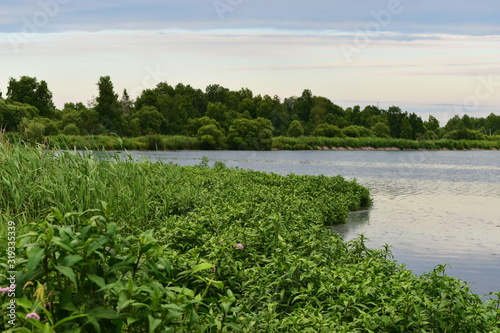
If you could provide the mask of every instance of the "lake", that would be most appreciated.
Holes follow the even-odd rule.
[[[348,241],[364,233],[369,247],[379,249],[385,244],[390,244],[395,259],[417,274],[428,272],[437,265],[448,264],[447,274],[465,280],[474,293],[481,295],[500,290],[500,151],[269,151],[265,152],[231,151],[181,151],[177,152],[129,152],[136,158],[144,157],[152,161],[174,162],[180,165],[197,165],[205,155],[211,162],[220,161],[228,166],[284,174],[341,175],[348,179],[355,179],[361,184],[371,189],[374,205],[367,210],[351,213],[346,224],[331,227]]]

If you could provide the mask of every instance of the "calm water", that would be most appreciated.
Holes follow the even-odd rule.
[[[178,152],[130,152],[137,157],[143,156],[152,161],[174,162],[181,165],[198,165],[204,155],[211,160],[224,162],[227,166],[279,173],[341,175],[348,179],[356,179],[361,184],[371,189],[374,205],[368,210],[352,213],[347,223],[333,229],[349,240],[363,233],[368,239],[368,245],[373,248],[380,248],[385,244],[391,245],[395,259],[417,274],[428,272],[440,264],[449,264],[448,273],[467,282],[473,292],[482,295],[492,291],[500,291],[500,152],[496,151],[348,151],[281,151],[259,152],[211,151],[182,151]]]

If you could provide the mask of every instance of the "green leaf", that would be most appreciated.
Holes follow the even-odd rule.
[[[75,284],[77,283],[76,280],[76,276],[74,272],[70,267],[60,266],[55,266],[55,267],[59,272],[67,277]]]
[[[127,317],[127,325],[129,326],[140,319],[132,317],[128,316],[130,317]]]
[[[222,290],[224,289],[224,283],[221,281],[212,281],[212,284],[219,289]]]
[[[118,317],[118,315],[116,311],[110,308],[102,307],[97,307],[95,308],[94,308],[89,311],[89,315],[97,319],[114,319]]]
[[[101,288],[104,288],[106,285],[105,281],[102,277],[96,276],[98,275],[88,273],[87,276],[90,280],[96,284]]]
[[[70,252],[75,252],[75,249],[69,245],[60,241],[56,240],[57,241],[53,241],[53,243],[66,250]]]
[[[68,255],[63,258],[59,260],[58,260],[60,265],[63,266],[71,267],[72,266],[76,263],[84,259],[81,256],[77,255]]]
[[[159,319],[155,319],[150,315],[148,316],[149,326],[149,331],[150,333],[154,333],[157,327],[161,324],[161,320]]]
[[[129,299],[127,300],[119,301],[117,307],[118,311],[120,311],[135,301],[133,300]]]
[[[71,321],[78,318],[86,317],[88,315],[86,314],[77,314],[79,315],[75,315],[68,317],[67,317],[57,322],[54,326],[55,329],[57,326],[69,321]]]
[[[44,249],[39,247],[32,247],[28,255],[27,267],[28,275],[30,275],[40,262],[44,254]]]
[[[199,271],[206,270],[212,268],[213,268],[213,264],[207,263],[203,263],[196,265],[193,269],[191,273],[192,274],[193,274]]]

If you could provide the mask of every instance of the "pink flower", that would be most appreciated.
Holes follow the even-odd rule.
[[[40,319],[39,315],[35,312],[31,312],[33,313],[29,313],[26,315],[26,319],[30,319],[32,318],[36,320],[40,320]]]
[[[236,248],[243,250],[244,248],[244,246],[242,244],[238,243],[234,245]]]
[[[6,287],[4,288],[0,288],[0,294],[2,294],[10,291],[11,290],[10,287]]]

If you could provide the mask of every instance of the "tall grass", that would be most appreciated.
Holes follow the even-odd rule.
[[[86,150],[86,149],[95,150],[184,150],[196,150],[200,149],[200,142],[196,137],[180,136],[148,135],[150,136],[130,138],[123,138],[111,135],[107,136],[77,136],[59,135],[57,136],[48,136],[46,142],[49,148],[54,148]]]
[[[206,166],[182,167],[171,164],[140,162],[103,152],[79,154],[5,145],[0,147],[0,222],[15,221],[18,225],[16,295],[19,306],[19,331],[26,332],[264,332],[371,332],[491,332],[500,330],[499,302],[494,300],[484,303],[462,282],[446,275],[442,266],[419,278],[393,261],[389,249],[375,250],[366,247],[364,236],[347,243],[323,226],[344,221],[347,212],[370,204],[369,191],[355,182],[338,177],[282,175],[229,169],[219,162],[212,169]],[[25,318],[25,314],[35,311],[41,316],[40,321]],[[7,268],[6,251],[0,253],[0,267]],[[5,281],[7,269],[0,270],[0,281]],[[9,300],[0,293],[3,310]],[[9,325],[3,320],[0,329],[6,331]],[[0,237],[5,243],[5,228]]]
[[[438,140],[421,140],[423,141],[400,139],[367,137],[353,138],[337,138],[315,137],[307,137],[303,136],[298,138],[282,137],[275,137],[273,140],[273,148],[280,150],[304,150],[330,148],[352,148],[356,149],[363,148],[375,148],[379,149],[386,148],[394,148],[402,150],[416,150],[421,149],[430,150],[447,149],[451,150],[478,149],[484,149],[488,150],[495,149],[500,149],[500,141],[484,141],[462,140],[450,140],[446,139]]]

